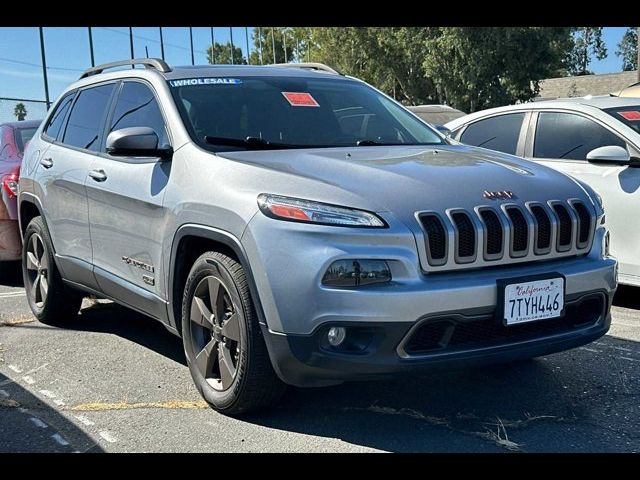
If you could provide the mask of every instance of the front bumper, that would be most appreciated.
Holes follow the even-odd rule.
[[[584,295],[567,297],[567,313],[563,319],[532,322],[513,334],[496,335],[492,338],[479,337],[474,341],[456,345],[444,345],[421,352],[408,354],[405,347],[418,333],[420,327],[434,324],[444,318],[456,317],[463,328],[475,322],[477,326],[495,322],[492,330],[497,331],[513,328],[500,325],[493,312],[485,311],[450,312],[424,318],[415,323],[347,323],[333,324],[347,327],[347,331],[366,339],[361,344],[366,346],[360,351],[339,351],[326,344],[325,338],[328,326],[320,327],[310,335],[288,335],[273,333],[263,326],[263,332],[274,367],[280,378],[287,383],[299,387],[328,386],[351,380],[369,380],[448,369],[467,368],[531,358],[558,352],[584,345],[603,336],[610,327],[610,307],[612,296],[604,292],[594,292]],[[596,298],[601,302],[597,312],[591,308]]]
[[[262,327],[274,368],[285,383],[301,386],[328,385],[348,380],[374,378],[438,368],[451,368],[527,358],[557,352],[585,344],[605,334],[609,327],[609,306],[616,288],[617,267],[614,259],[603,255],[605,229],[599,228],[595,233],[592,249],[587,255],[488,268],[426,274],[420,270],[415,237],[403,226],[386,216],[390,226],[383,234],[374,230],[325,227],[272,220],[258,213],[241,239],[251,265],[263,316]],[[430,319],[455,316],[486,321],[494,315],[498,297],[498,282],[502,280],[559,272],[565,279],[566,302],[576,302],[588,295],[603,295],[602,310],[590,324],[564,331],[544,332],[525,339],[509,339],[487,346],[472,346],[422,355],[407,355],[402,347],[409,331],[419,323]],[[356,288],[333,288],[322,285],[322,275],[334,260],[359,258],[387,260],[393,276],[392,283]],[[332,352],[322,348],[322,339],[329,327],[340,325],[355,327],[363,332],[372,331],[371,347],[358,354]]]

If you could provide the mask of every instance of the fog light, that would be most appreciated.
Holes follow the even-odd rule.
[[[374,284],[390,282],[392,278],[390,270],[386,261],[382,260],[350,259],[348,260],[340,260],[333,262],[325,273],[322,280],[323,285],[341,287],[347,287],[362,286]]]
[[[328,342],[331,346],[336,347],[342,344],[346,337],[346,329],[343,327],[331,327],[328,332],[327,337]]]

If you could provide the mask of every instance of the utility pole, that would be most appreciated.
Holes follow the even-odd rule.
[[[248,27],[245,27],[245,34],[246,46],[247,64],[250,64],[250,49],[249,40]]]
[[[214,27],[210,27],[211,45],[211,56],[210,60],[209,60],[211,64],[215,64],[214,48],[215,42],[214,31]]]
[[[94,51],[93,41],[92,34],[92,27],[88,27],[88,36],[89,40],[90,54],[91,66],[93,67],[95,66]]]
[[[130,52],[131,58],[133,61],[134,57],[134,49],[133,36],[132,27],[127,27],[129,28],[130,46]],[[136,65],[132,65],[132,69],[134,69]]]
[[[229,27],[230,35],[231,56],[231,64],[234,64],[234,52],[233,33],[233,27]]]
[[[273,59],[273,62],[275,65],[276,61],[275,42],[275,40],[274,27],[271,28],[272,40]]]
[[[258,27],[259,45],[259,54],[260,64],[263,65],[263,55],[262,36],[262,32],[261,27]]]
[[[190,48],[191,54],[191,59],[192,65],[195,65],[194,53],[193,40],[193,36],[192,27],[189,27]]]
[[[161,56],[162,60],[165,60],[164,44],[163,39],[163,32],[162,27],[159,27],[160,41],[161,52]]]
[[[50,102],[48,80],[46,62],[45,48],[44,41],[43,27],[39,27],[39,32],[41,52],[41,57],[44,83],[45,97],[47,108],[51,107],[50,106]]]

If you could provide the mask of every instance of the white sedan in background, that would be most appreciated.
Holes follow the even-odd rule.
[[[619,260],[619,282],[640,287],[640,98],[624,98],[607,96],[576,98],[535,102],[485,110],[453,120],[445,125],[451,132],[451,137],[460,142],[517,155],[551,167],[572,176],[589,185],[602,197],[606,212],[606,221],[611,233],[611,253]]]

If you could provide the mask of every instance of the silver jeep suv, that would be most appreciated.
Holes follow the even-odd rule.
[[[160,321],[181,338],[193,380],[206,401],[221,412],[236,414],[277,402],[286,385],[315,386],[534,357],[579,346],[603,336],[610,325],[610,305],[616,286],[616,261],[608,255],[608,239],[601,202],[589,187],[550,169],[513,156],[453,143],[387,96],[368,85],[322,65],[170,67],[159,59],[143,59],[93,67],[61,95],[28,147],[21,170],[19,211],[23,241],[23,272],[31,309],[41,322],[63,322],[78,313],[83,295],[91,294],[110,299]],[[136,64],[146,69],[113,69]]]

